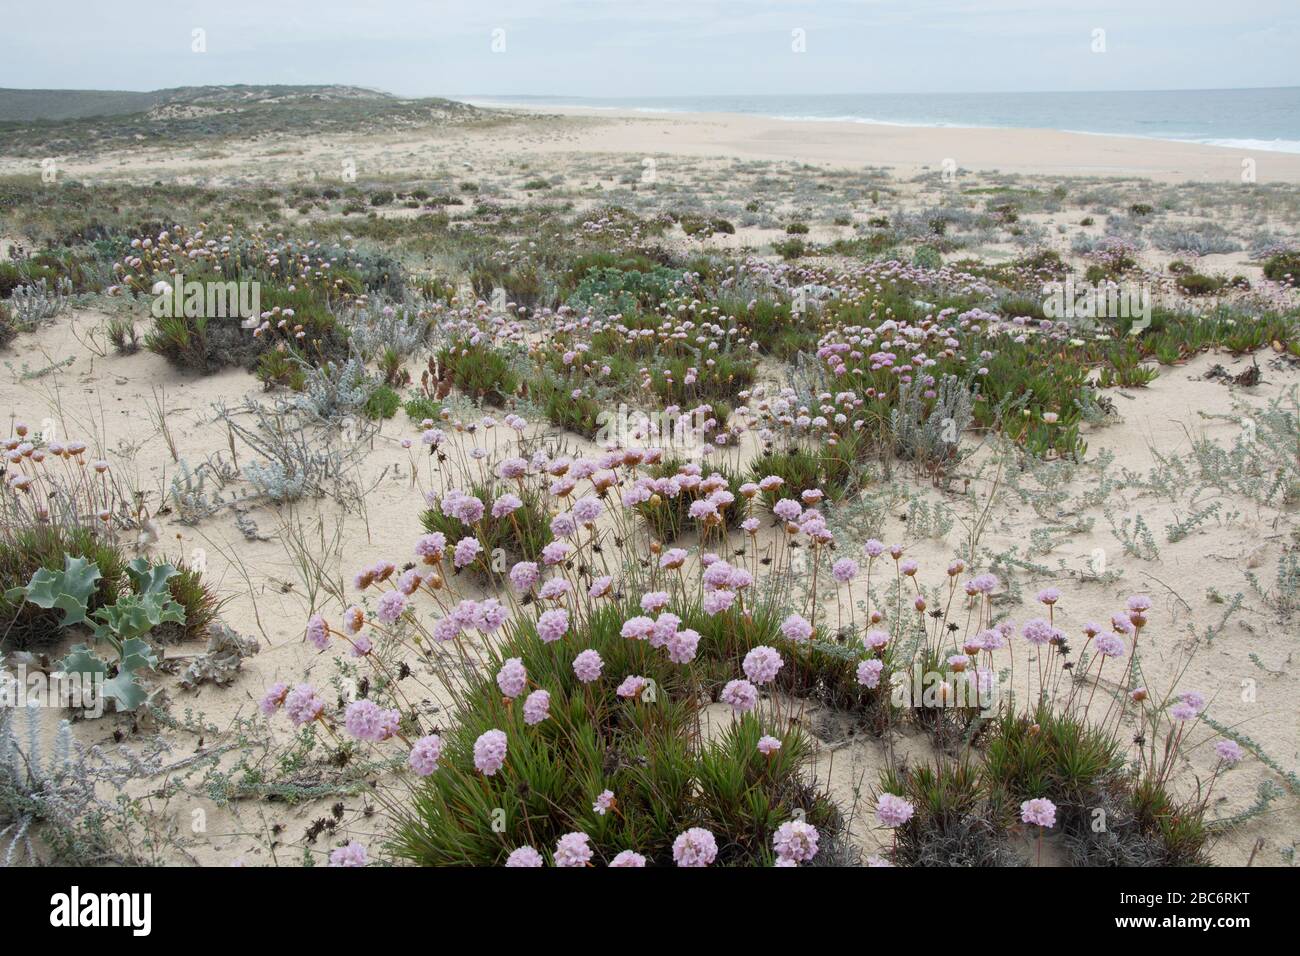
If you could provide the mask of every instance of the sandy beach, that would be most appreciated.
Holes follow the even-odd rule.
[[[1300,155],[1259,150],[1253,151],[1152,139],[1028,129],[923,128],[839,121],[774,119],[747,115],[698,113],[666,114],[577,107],[534,107],[509,104],[510,109],[588,118],[592,124],[561,143],[536,148],[540,151],[569,148],[591,153],[634,153],[788,161],[836,168],[887,167],[905,176],[942,168],[948,158],[960,169],[1046,176],[1110,176],[1143,177],[1162,182],[1241,182],[1243,159],[1254,159],[1257,182],[1300,182]],[[503,104],[481,100],[485,108],[501,108]]]

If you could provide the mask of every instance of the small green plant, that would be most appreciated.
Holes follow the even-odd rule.
[[[376,420],[381,420],[392,418],[402,403],[400,395],[389,386],[381,384],[372,391],[364,406],[364,412],[367,417]]]
[[[87,643],[75,644],[59,665],[65,673],[79,675],[97,686],[102,685],[104,698],[113,702],[118,711],[133,711],[149,698],[140,680],[145,672],[157,667],[158,657],[144,638],[164,623],[185,624],[185,609],[172,598],[168,582],[179,573],[171,564],[150,565],[144,558],[137,558],[126,567],[133,588],[114,603],[100,607],[88,615],[88,607],[101,576],[98,566],[84,558],[67,556],[62,570],[39,569],[26,586],[6,593],[7,600],[20,598],[44,609],[57,609],[63,613],[59,624],[64,628],[83,626],[92,629],[93,643],[107,642],[116,658],[105,661]]]

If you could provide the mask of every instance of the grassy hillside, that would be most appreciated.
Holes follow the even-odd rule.
[[[0,148],[6,155],[45,156],[130,147],[180,144],[290,132],[307,134],[349,131],[378,131],[400,127],[434,126],[477,119],[480,112],[462,103],[437,98],[399,99],[386,93],[349,86],[234,86],[184,87],[150,92],[0,89]]]

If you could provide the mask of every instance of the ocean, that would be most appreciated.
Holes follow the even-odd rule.
[[[538,106],[568,106],[653,112],[724,112],[805,121],[840,121],[918,127],[1034,128],[1190,142],[1244,149],[1300,153],[1300,87],[1250,89],[1155,91],[912,94],[871,94],[626,97],[612,98],[545,96],[475,96],[473,101]]]

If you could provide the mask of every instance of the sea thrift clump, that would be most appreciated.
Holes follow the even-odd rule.
[[[693,827],[678,835],[673,845],[673,858],[678,867],[707,867],[716,859],[718,848],[713,834],[705,828]]]
[[[507,736],[502,730],[493,729],[485,732],[477,738],[473,750],[475,767],[486,776],[494,776],[504,763],[507,751]]]

